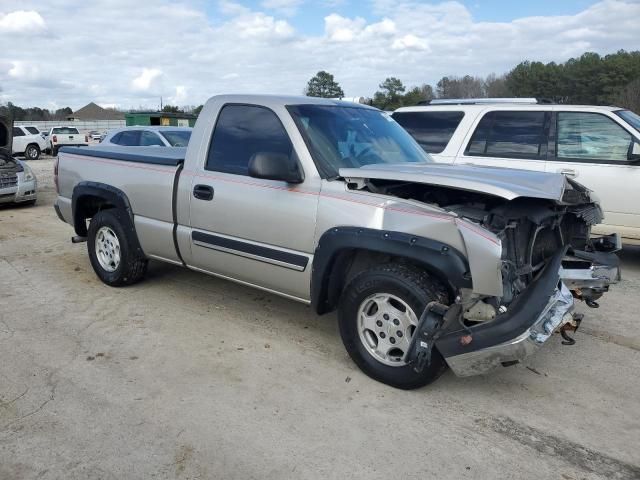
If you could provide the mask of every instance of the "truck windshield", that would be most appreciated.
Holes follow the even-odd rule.
[[[639,132],[640,132],[640,115],[637,114],[629,110],[618,110],[614,112],[616,114],[624,120]]]
[[[191,134],[191,131],[181,131],[162,131],[161,134],[168,141],[171,146],[176,147],[187,147],[188,145]]]
[[[328,178],[338,176],[339,168],[358,168],[365,165],[376,164],[427,163],[432,161],[430,157],[414,140],[408,133],[387,114],[376,110],[359,107],[316,105],[297,105],[287,107],[304,139],[322,176]]]

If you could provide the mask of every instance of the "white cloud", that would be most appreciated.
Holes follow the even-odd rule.
[[[0,14],[0,32],[13,33],[37,33],[46,29],[46,25],[44,19],[37,11],[31,10],[17,10],[4,15]]]
[[[13,61],[11,67],[8,71],[8,76],[18,80],[32,80],[39,77],[39,69],[37,65],[29,63],[22,61]]]
[[[510,22],[483,22],[475,20],[469,10],[460,2],[427,3],[420,0],[372,0],[362,7],[368,19],[335,13],[317,19],[311,34],[296,30],[281,10],[286,2],[250,8],[232,0],[220,0],[212,11],[204,0],[94,0],[90,3],[67,0],[21,0],[20,12],[3,8],[8,2],[0,0],[0,83],[3,99],[23,106],[50,105],[80,107],[91,101],[125,107],[156,106],[159,95],[185,105],[197,105],[216,93],[243,92],[300,94],[308,79],[320,69],[333,73],[348,96],[371,95],[387,76],[397,76],[408,86],[436,82],[445,75],[502,73],[525,59],[561,62],[587,51],[610,53],[621,49],[640,50],[637,21],[640,16],[640,3],[634,0],[603,0],[574,15],[521,18]],[[46,41],[24,41],[31,32],[46,36]]]
[[[294,33],[293,27],[287,22],[283,20],[276,20],[273,16],[268,16],[262,13],[251,13],[253,14],[243,15],[234,20],[233,28],[237,29],[238,34],[242,37],[256,37],[284,39],[292,37]]]
[[[179,85],[175,87],[175,94],[168,98],[170,104],[175,105],[183,105],[188,98],[187,89],[184,85]]]
[[[395,50],[428,50],[428,42],[424,39],[419,37],[412,34],[408,34],[394,40],[391,48]]]
[[[136,91],[145,92],[150,90],[155,80],[162,75],[162,70],[155,68],[144,68],[140,74],[132,80],[131,84],[132,88]]]
[[[336,14],[331,14],[325,18],[325,33],[330,40],[338,42],[350,42],[362,31],[366,24],[366,21],[362,18],[358,17],[354,19],[350,19]]]

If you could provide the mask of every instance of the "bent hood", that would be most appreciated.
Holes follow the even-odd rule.
[[[12,124],[7,117],[0,116],[0,158],[10,159],[11,155],[12,143]]]
[[[568,181],[562,174],[494,167],[489,167],[469,165],[430,164],[385,164],[369,165],[358,168],[341,168],[338,173],[348,181],[374,179],[413,182],[448,187],[455,189],[484,193],[510,200],[520,197],[538,198],[561,201]]]

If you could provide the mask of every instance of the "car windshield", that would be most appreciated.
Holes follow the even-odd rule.
[[[76,128],[70,127],[61,127],[57,128],[53,128],[52,133],[55,134],[79,134],[79,132]]]
[[[358,168],[365,165],[377,164],[428,163],[432,161],[430,157],[398,123],[385,113],[377,110],[359,107],[316,105],[297,105],[287,107],[303,137],[320,172],[326,178],[336,177],[340,168]]]
[[[162,131],[161,134],[169,143],[172,147],[184,147],[188,146],[189,140],[192,132],[185,130],[178,130],[174,131]]]
[[[640,133],[640,115],[637,114],[629,110],[618,110],[613,113],[618,115]]]

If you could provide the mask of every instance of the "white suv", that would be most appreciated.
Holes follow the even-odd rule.
[[[12,151],[14,155],[24,155],[26,160],[37,160],[42,152],[46,149],[46,141],[35,126],[14,126],[12,130],[13,141],[12,144]]]
[[[563,173],[594,191],[600,199],[605,215],[604,223],[594,228],[594,233],[619,233],[625,244],[640,244],[640,121],[640,116],[630,111],[615,107],[542,104],[533,99],[467,99],[463,100],[435,100],[424,106],[399,108],[392,115],[437,162],[493,166]]]

